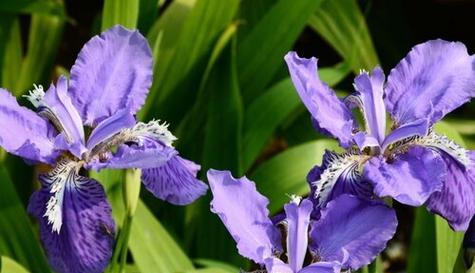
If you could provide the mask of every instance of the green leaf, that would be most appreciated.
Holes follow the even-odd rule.
[[[0,82],[2,87],[10,90],[14,90],[18,78],[18,74],[21,68],[22,56],[22,49],[20,27],[20,23],[18,18],[16,15],[2,14],[0,17],[0,67],[1,71],[0,76]]]
[[[462,245],[463,237],[463,232],[454,232],[449,226],[446,220],[436,215],[435,221],[436,241],[437,249],[436,247],[437,257],[437,267],[439,273],[449,272],[453,271],[456,265],[457,259],[460,249]]]
[[[13,1],[0,1],[0,12],[15,13],[42,13],[48,15],[54,15],[62,17],[66,17],[65,11],[63,7],[62,1],[52,0],[15,0]]]
[[[117,24],[119,24],[130,29],[136,29],[138,20],[140,1],[138,0],[104,0],[104,6],[102,16],[102,25],[101,29],[105,30]]]
[[[355,73],[358,73],[360,69],[371,69],[378,65],[379,61],[371,39],[371,37],[361,10],[355,0],[325,0],[321,6],[309,20],[309,25],[325,39],[343,58],[350,66]]]
[[[135,264],[141,273],[152,273],[156,272],[165,273],[174,273],[194,269],[191,261],[186,255],[181,248],[162,225],[154,216],[142,201],[139,201],[133,220],[130,235],[129,248],[132,254]],[[108,198],[113,208],[113,213],[116,223],[121,223],[125,216],[125,211],[122,194],[123,172],[106,170],[99,173],[91,173],[91,176],[105,184]]]
[[[241,164],[241,149],[242,119],[243,113],[241,97],[236,75],[234,42],[227,46],[223,53],[217,61],[210,74],[206,89],[211,91],[210,100],[207,110],[208,116],[205,131],[202,165],[204,171],[211,168],[231,170],[235,175],[242,175]],[[193,234],[195,239],[193,247],[197,254],[203,257],[217,259],[231,259],[235,261],[241,260],[235,249],[235,244],[222,224],[215,215],[210,213],[209,208],[210,198],[206,197],[201,199],[188,209],[190,219],[193,232],[187,235]]]
[[[219,268],[226,271],[226,272],[233,273],[239,272],[239,269],[226,263],[225,263],[218,261],[206,259],[195,259],[194,262],[198,265],[205,267],[208,267]]]
[[[288,0],[278,0],[259,22],[253,28],[240,44],[239,51],[238,67],[240,84],[243,91],[243,97],[246,104],[252,100],[255,96],[264,90],[273,78],[275,74],[283,65],[283,58],[286,52],[290,50],[295,41],[305,26],[309,18],[315,11],[321,3],[321,0],[302,0],[298,1]]]
[[[207,268],[203,269],[200,269],[185,271],[182,273],[236,273],[236,271],[232,272],[233,271],[228,271],[221,268]]]
[[[213,48],[211,55],[209,59],[204,73],[201,79],[197,94],[197,98],[191,110],[186,115],[180,123],[176,131],[176,134],[179,139],[179,147],[188,150],[194,149],[189,146],[196,146],[197,135],[201,134],[208,115],[208,113],[202,110],[208,108],[209,101],[213,94],[210,93],[211,89],[207,87],[209,77],[218,58],[234,36],[237,29],[237,23],[231,23],[220,36]],[[200,150],[195,148],[195,151]]]
[[[62,35],[63,28],[65,23],[64,19],[58,16],[53,16],[41,14],[33,14],[31,18],[30,30],[29,34],[27,51],[16,87],[13,91],[15,95],[19,95],[31,88],[34,83],[41,84],[49,84],[53,66],[59,46],[59,42]]]
[[[18,197],[7,170],[2,166],[0,166],[0,244],[0,255],[12,257],[19,263],[32,272],[43,273],[50,272],[47,262],[39,244],[39,240],[34,234],[28,217],[26,211]]]
[[[29,271],[15,261],[7,257],[3,256],[1,258],[0,256],[1,261],[0,262],[0,273],[29,273]]]
[[[157,114],[172,124],[178,124],[178,122],[185,113],[184,109],[190,108],[196,96],[196,81],[201,77],[206,66],[206,60],[213,44],[220,34],[229,24],[237,10],[239,0],[233,0],[216,1],[212,0],[198,0],[191,12],[187,17],[174,47],[173,57],[168,58],[168,63],[164,63],[159,60],[158,64],[165,67],[157,74],[155,74],[153,85],[145,106],[140,114],[148,114],[153,106]],[[164,30],[162,45],[166,46],[166,35],[177,35],[176,30],[168,29],[173,32],[169,34]]]
[[[248,170],[259,154],[263,149],[276,129],[288,118],[290,114],[295,112],[298,108],[303,108],[299,97],[289,77],[285,78],[274,85],[252,102],[246,110],[244,127],[243,150],[243,166],[244,170]],[[319,73],[322,80],[331,86],[337,84],[348,74],[349,70],[343,63],[333,68],[325,68],[319,69]]]
[[[270,199],[269,211],[273,214],[277,213],[289,199],[289,194],[304,195],[308,194],[309,188],[306,177],[311,168],[321,163],[322,157],[325,149],[334,150],[338,149],[338,144],[332,140],[317,140],[293,147],[288,149],[274,157],[264,163],[251,175],[251,179],[256,182],[259,192]]]

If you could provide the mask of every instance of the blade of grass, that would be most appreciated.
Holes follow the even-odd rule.
[[[355,73],[359,73],[359,69],[371,69],[378,65],[379,61],[364,17],[356,1],[354,0],[325,0],[317,11],[310,18],[308,22],[309,26],[322,36],[343,58],[350,66]]]

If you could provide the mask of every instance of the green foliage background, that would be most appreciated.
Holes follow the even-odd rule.
[[[320,37],[321,42],[314,47],[332,48],[339,60],[330,66],[320,67],[321,78],[343,94],[351,90],[348,80],[361,69],[371,69],[380,62],[360,4],[354,0],[180,0],[167,1],[147,0],[104,0],[102,9],[89,29],[90,37],[116,24],[138,29],[148,38],[154,57],[154,81],[146,105],[138,117],[144,121],[157,118],[167,121],[178,138],[177,147],[183,155],[201,164],[203,171],[210,168],[231,170],[235,176],[247,175],[257,182],[258,189],[271,200],[270,211],[274,214],[279,212],[290,194],[306,195],[309,190],[305,181],[308,170],[320,162],[324,149],[338,149],[337,144],[315,133],[310,124],[309,118],[290,81],[283,59],[284,54],[292,49],[304,32]],[[157,200],[143,190],[131,228],[125,272],[192,273],[230,273],[249,268],[249,263],[238,255],[234,243],[216,216],[209,212],[210,194],[187,207],[176,207]],[[56,64],[61,44],[67,44],[65,27],[76,23],[61,0],[0,0],[0,85],[12,92],[26,105],[22,95],[36,83],[47,85],[60,74],[67,74],[69,69]],[[25,209],[29,196],[38,186],[35,176],[36,170],[26,165],[20,160],[1,151],[0,180],[0,267],[2,273],[46,273],[50,271],[39,243],[37,225],[27,214]],[[422,208],[414,210],[406,208],[398,211],[401,225],[393,244],[403,244],[406,259],[403,266],[408,273],[428,272],[449,273],[465,272],[461,252],[462,234],[452,232],[443,220],[428,213]],[[117,224],[121,227],[125,214],[122,198],[123,171],[105,171],[90,174],[99,180],[107,190]],[[437,129],[472,148],[475,144],[470,137],[475,133],[474,122],[464,119],[464,114],[457,114]],[[391,271],[391,256],[386,254],[361,272],[383,273],[384,268]],[[327,64],[326,55],[318,55]]]

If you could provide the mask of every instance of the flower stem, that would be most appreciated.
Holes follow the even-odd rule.
[[[118,236],[116,245],[112,259],[112,264],[109,272],[114,273],[123,273],[125,268],[127,256],[128,245],[132,224],[133,216],[134,216],[139,198],[141,183],[141,170],[136,169],[125,170],[125,180],[123,184],[123,200],[125,208],[125,215],[123,221],[122,227]]]

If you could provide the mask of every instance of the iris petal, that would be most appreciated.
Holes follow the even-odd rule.
[[[299,205],[297,202],[291,202],[284,207],[286,215],[287,231],[288,231],[287,238],[287,251],[288,263],[294,272],[298,272],[302,268],[308,246],[308,233],[310,221],[310,215],[313,209],[313,205],[311,201],[307,200],[303,200]]]
[[[152,82],[152,54],[146,39],[137,31],[130,31],[118,25],[104,32],[100,36],[96,36],[86,43],[80,52],[74,65],[71,70],[71,79],[70,94],[73,103],[79,111],[85,124],[94,127],[103,120],[122,109],[127,109],[134,115],[144,103]]]
[[[361,99],[363,116],[364,116],[366,121],[368,134],[376,139],[381,146],[385,136],[386,122],[386,111],[383,99],[383,88],[385,77],[382,68],[378,67],[373,70],[371,74],[364,72],[358,75],[355,79],[354,86]]]
[[[373,184],[375,194],[381,197],[391,196],[399,202],[405,204],[415,206],[419,206],[425,203],[431,194],[441,190],[446,170],[445,164],[438,154],[430,149],[425,148],[418,146],[413,146],[408,148],[406,152],[398,154],[392,159],[388,161],[382,157],[374,157],[367,162],[364,167],[363,176]]]
[[[355,270],[371,262],[385,247],[388,240],[392,238],[396,230],[397,222],[395,212],[381,202],[364,200],[351,195],[342,195],[327,204],[326,208],[321,211],[321,218],[313,224],[310,236],[312,250],[320,257],[321,261],[331,262],[336,261],[340,261],[343,268]]]
[[[353,119],[351,111],[348,108],[336,95],[330,88],[319,79],[317,72],[317,60],[314,58],[309,59],[301,58],[294,52],[289,52],[285,57],[293,83],[302,101],[312,116],[314,125],[320,132],[334,137],[338,139],[343,147],[347,147],[351,145],[352,141],[352,135],[353,129],[358,127]]]
[[[15,97],[11,95],[8,91],[0,88],[0,146],[4,148],[7,152],[20,156],[28,160],[37,161],[52,164],[59,153],[55,149],[53,141],[53,136],[56,132],[49,123],[34,112],[26,108],[19,105]]]
[[[206,184],[196,178],[197,173],[200,169],[200,166],[191,161],[185,159],[176,154],[162,166],[157,168],[142,169],[142,180],[146,188],[156,197],[176,205],[186,205],[194,201],[205,194],[208,188]]]
[[[99,273],[104,271],[111,257],[114,243],[115,227],[111,213],[111,208],[107,201],[104,190],[100,184],[95,180],[77,175],[75,162],[59,163],[54,172],[39,177],[42,184],[42,189],[34,193],[31,197],[28,209],[38,220],[40,224],[40,234],[42,242],[52,268],[59,273]],[[53,189],[62,189],[61,200],[57,203],[62,224],[59,230],[53,230],[54,223],[49,221],[48,212],[52,198],[59,197]]]
[[[448,113],[470,100],[475,94],[475,71],[474,58],[468,54],[466,47],[462,43],[439,40],[433,40],[415,46],[408,54],[390,73],[387,81],[385,103],[397,125],[402,125],[422,119],[429,119],[430,125],[435,123]]]
[[[426,204],[427,207],[430,211],[438,214],[445,218],[453,229],[459,231],[463,231],[467,229],[470,221],[475,213],[475,169],[473,165],[467,167],[463,165],[451,156],[442,152],[442,157],[444,160],[447,167],[447,174],[444,183],[440,192],[436,192],[431,195]],[[470,150],[469,155],[472,161],[475,159],[475,152],[471,151]]]
[[[269,213],[267,206],[269,202],[267,198],[258,193],[253,182],[244,177],[239,179],[234,179],[229,171],[225,171],[209,170],[207,174],[213,196],[211,204],[211,210],[218,215],[236,242],[239,253],[243,256],[253,260],[259,264],[263,264],[267,258],[270,258],[275,250],[281,250],[280,237],[279,231],[273,224],[269,217]]]

